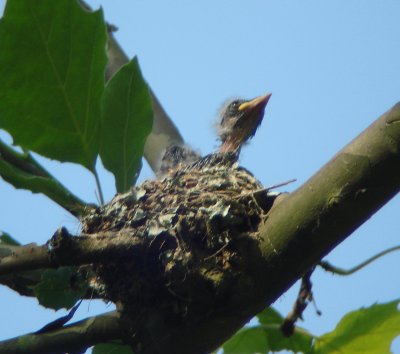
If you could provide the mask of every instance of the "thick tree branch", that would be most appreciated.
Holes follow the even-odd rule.
[[[34,270],[25,272],[13,273],[0,276],[0,284],[4,285],[17,292],[21,295],[28,296],[34,296],[32,288],[34,286],[41,280],[41,270]],[[19,249],[18,243],[13,244],[2,242],[0,239],[0,264],[2,259],[11,256],[15,251]]]
[[[302,186],[273,208],[260,234],[263,239],[262,251],[269,268],[265,275],[269,284],[274,284],[274,290],[269,287],[268,303],[272,301],[290,286],[294,281],[334,248],[399,192],[400,188],[400,104],[398,103],[369,127],[337,154],[311,178]]]
[[[49,249],[48,245],[40,246],[33,244],[22,246],[17,246],[2,244],[0,244],[0,269],[2,266],[2,262],[5,269],[3,275],[0,275],[0,284],[4,285],[20,294],[24,296],[36,297],[34,289],[43,279],[43,273],[50,267],[54,266],[51,260],[51,252],[43,252],[43,249]],[[102,298],[100,294],[92,287],[90,285],[83,297],[85,299],[93,299]],[[40,268],[36,265],[43,264],[43,263],[48,264],[47,268]],[[27,269],[36,268],[32,270],[18,271],[15,269]],[[65,229],[61,229],[55,233],[60,232]],[[69,235],[70,238],[75,236]]]
[[[8,340],[0,342],[0,353],[15,354],[22,354],[65,353],[82,352],[86,349],[96,344],[122,338],[121,334],[123,331],[118,314],[114,312],[86,319],[60,329],[44,333],[33,333],[25,335]]]
[[[23,272],[16,274],[16,273],[0,276],[0,284],[6,286],[11,289],[15,291],[19,294],[24,296],[28,296],[32,297],[34,294],[32,288],[36,285],[41,281],[41,270],[36,270],[34,271]]]

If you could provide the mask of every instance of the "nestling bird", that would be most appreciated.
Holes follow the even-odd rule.
[[[221,110],[219,123],[217,125],[218,136],[221,144],[217,153],[208,155],[203,158],[186,145],[172,145],[168,147],[162,159],[159,176],[164,176],[169,173],[185,167],[189,169],[200,168],[212,164],[222,164],[236,162],[243,144],[253,137],[256,131],[262,122],[265,108],[272,94],[267,94],[251,100],[239,99],[234,99],[225,104]]]
[[[161,178],[192,163],[200,159],[201,159],[201,155],[194,151],[192,148],[185,144],[173,144],[168,146],[163,154],[159,170],[157,172],[157,177]]]
[[[221,112],[221,119],[218,128],[219,137],[222,143],[219,150],[220,153],[232,153],[239,152],[243,144],[254,136],[255,133],[262,121],[265,108],[272,94],[268,94],[251,100],[236,99],[224,106]]]

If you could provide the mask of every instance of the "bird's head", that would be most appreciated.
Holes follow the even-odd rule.
[[[237,99],[228,102],[221,110],[221,118],[218,127],[218,131],[221,142],[220,152],[223,153],[238,152],[243,144],[252,137],[253,137],[263,118],[265,108],[272,94],[267,94],[251,100]]]

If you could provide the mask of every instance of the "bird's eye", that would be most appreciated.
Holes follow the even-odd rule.
[[[236,100],[231,103],[231,108],[236,109],[239,107],[240,103],[238,100]]]

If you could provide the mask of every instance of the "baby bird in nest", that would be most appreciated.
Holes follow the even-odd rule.
[[[251,100],[239,99],[235,99],[228,102],[223,107],[220,114],[220,119],[217,125],[218,136],[221,144],[217,152],[206,156],[202,157],[186,145],[171,145],[167,148],[162,160],[158,176],[162,177],[177,170],[186,169],[184,170],[205,168],[211,165],[230,166],[237,161],[242,146],[250,139],[254,136],[263,119],[265,108],[272,94],[267,94]]]

